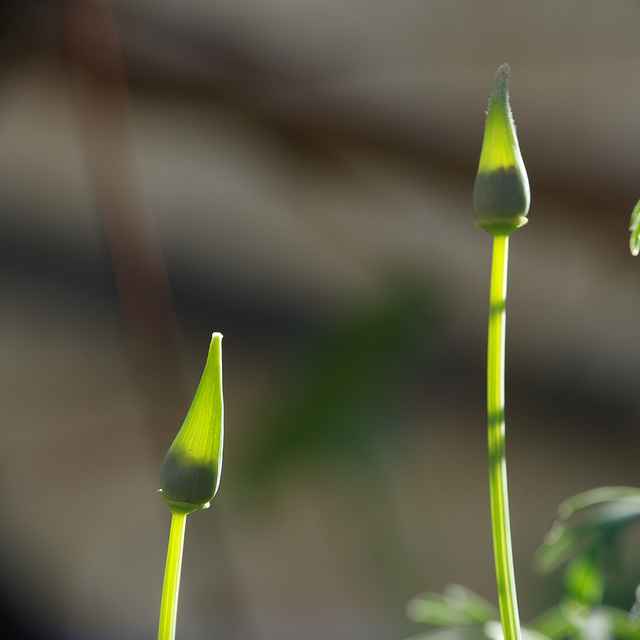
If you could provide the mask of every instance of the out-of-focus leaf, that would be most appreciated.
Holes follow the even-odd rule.
[[[407,608],[408,617],[414,621],[440,627],[449,627],[447,631],[437,630],[429,631],[410,640],[451,640],[462,639],[466,640],[480,638],[484,640],[503,640],[499,610],[495,606],[468,589],[459,585],[449,585],[442,594],[434,593],[425,593],[411,600]],[[522,640],[553,640],[542,634],[538,629],[522,627]]]
[[[576,557],[569,563],[564,575],[564,580],[565,588],[569,596],[582,605],[589,606],[593,606],[601,604],[605,585],[605,577],[594,553],[586,553]]]
[[[397,426],[401,419],[406,384],[418,364],[422,365],[440,325],[439,316],[433,297],[425,293],[424,283],[413,283],[408,276],[392,280],[380,296],[367,305],[359,304],[343,316],[322,327],[300,351],[298,363],[282,393],[256,421],[254,438],[245,459],[236,461],[235,468],[254,495],[263,495],[272,480],[292,465],[326,464],[340,461],[355,470],[365,468],[398,432]]]
[[[574,624],[568,620],[561,606],[557,606],[548,610],[531,623],[530,627],[534,630],[540,633],[551,640],[561,640],[572,634],[575,630]]]
[[[542,634],[538,631],[529,627],[522,627],[521,630],[522,640],[550,640],[548,637]]]
[[[416,597],[409,602],[407,609],[408,617],[414,621],[436,626],[453,627],[463,627],[484,626],[487,622],[499,619],[499,612],[494,606],[471,591],[459,585],[451,585],[445,590],[444,594],[426,593]]]
[[[504,640],[504,637],[501,623],[496,620],[487,623],[484,627],[485,637],[489,640]],[[545,636],[544,636],[534,629],[526,627],[522,627],[520,628],[522,640],[550,640]]]
[[[583,640],[640,640],[640,623],[626,611],[618,608],[609,606],[585,607],[574,601],[561,605],[562,613],[574,629],[572,634]]]
[[[412,637],[408,640],[488,640],[481,627],[463,627],[465,628],[445,629],[438,629],[427,631]]]
[[[558,509],[559,519],[567,520],[576,512],[595,505],[608,502],[621,500],[640,503],[640,489],[634,487],[614,486],[612,487],[600,487],[586,491],[571,497],[562,502]]]
[[[408,617],[415,622],[427,624],[442,627],[456,627],[479,626],[477,621],[471,619],[462,612],[450,606],[444,597],[439,594],[426,594],[410,601],[407,608]]]
[[[607,612],[600,608],[592,609],[585,608],[576,625],[579,637],[585,640],[611,640],[614,638],[612,621]]]
[[[533,559],[533,565],[535,570],[540,573],[547,573],[553,570],[588,544],[587,537],[589,534],[589,528],[576,526],[570,528],[558,527],[554,524],[549,532],[545,537],[544,543],[537,551]]]
[[[638,618],[631,616],[628,612],[618,608],[610,607],[602,607],[601,609],[606,612],[610,619],[615,638],[622,640],[640,640],[640,621]]]
[[[499,611],[495,606],[469,589],[460,585],[449,585],[443,594],[471,619],[475,619],[479,623],[484,624],[488,622],[499,618]]]
[[[599,549],[612,548],[612,543],[624,530],[629,525],[640,519],[640,490],[627,487],[606,487],[579,494],[561,504],[558,511],[558,516],[534,558],[534,567],[541,573],[547,573],[575,555],[587,553],[595,553]]]

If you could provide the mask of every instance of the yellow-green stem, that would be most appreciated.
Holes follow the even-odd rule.
[[[488,343],[487,390],[489,463],[492,531],[493,537],[499,605],[504,636],[505,640],[520,640],[520,630],[511,541],[505,452],[504,389],[505,338],[507,274],[508,254],[508,236],[500,235],[494,237],[490,295],[490,305]]]
[[[158,634],[158,640],[175,640],[179,588],[185,532],[187,514],[172,513],[172,517],[170,531],[163,587]]]

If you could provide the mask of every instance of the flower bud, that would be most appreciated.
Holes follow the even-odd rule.
[[[221,345],[222,337],[221,333],[213,333],[211,341],[207,361],[193,401],[183,424],[163,461],[160,472],[161,495],[173,513],[186,514],[200,508],[208,508],[210,500],[214,497],[219,485],[222,463],[223,431],[223,407]]]
[[[526,223],[530,202],[529,182],[519,148],[509,102],[508,85],[510,69],[505,63],[498,69],[489,104],[479,165],[473,193],[473,200],[477,226],[483,228],[493,235],[508,235]]]
[[[635,206],[632,213],[629,230],[631,232],[630,239],[630,250],[633,256],[637,256],[640,252],[640,201],[638,201]]]

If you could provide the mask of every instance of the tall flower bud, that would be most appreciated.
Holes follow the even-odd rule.
[[[218,489],[222,465],[223,433],[223,405],[221,348],[222,334],[213,333],[205,367],[192,404],[184,421],[162,464],[160,472],[160,493],[173,513],[186,514],[201,508],[207,508]]]
[[[526,224],[530,201],[530,192],[528,179],[519,147],[509,102],[508,85],[510,70],[509,65],[503,64],[497,72],[490,100],[485,127],[483,144],[473,194],[473,201],[476,218],[476,225],[486,230],[493,235],[509,235],[516,229]]]
[[[640,201],[638,201],[635,206],[632,213],[629,230],[631,232],[630,239],[630,250],[633,256],[637,256],[640,252]]]

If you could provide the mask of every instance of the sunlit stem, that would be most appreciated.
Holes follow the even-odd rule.
[[[175,640],[176,626],[179,588],[186,522],[186,514],[179,514],[173,513],[171,523],[162,595],[158,634],[158,640]]]
[[[494,239],[491,279],[488,342],[487,390],[489,462],[491,514],[499,605],[504,636],[505,640],[520,640],[520,630],[511,541],[505,450],[504,393],[504,381],[507,273],[508,255],[508,236],[498,235]]]

